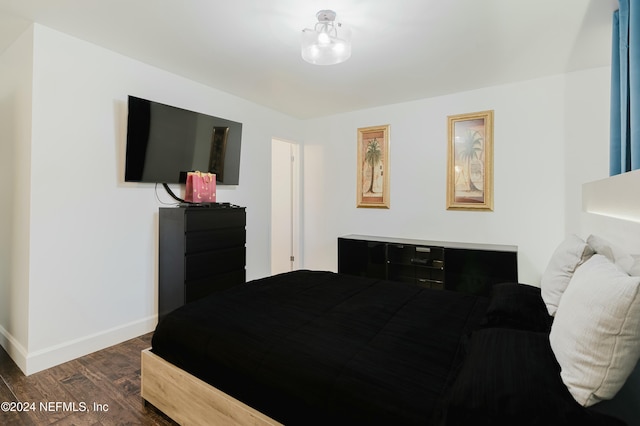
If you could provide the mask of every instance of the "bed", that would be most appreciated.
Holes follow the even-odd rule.
[[[565,370],[555,354],[552,329],[561,317],[562,304],[552,316],[544,288],[509,282],[495,286],[490,297],[423,288],[408,284],[350,276],[323,271],[297,271],[261,279],[215,294],[175,310],[158,324],[149,350],[142,353],[142,397],[181,424],[297,425],[336,424],[460,425],[625,425],[600,404],[600,392],[589,397],[597,401],[581,402],[564,376]],[[586,257],[596,257],[592,249],[587,256],[579,256],[578,263],[586,263]]]

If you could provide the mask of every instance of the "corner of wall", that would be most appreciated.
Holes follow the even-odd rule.
[[[23,372],[26,372],[27,368],[27,352],[25,348],[0,324],[0,346],[2,346],[10,357]]]
[[[32,25],[10,46],[0,56],[0,138],[5,141],[0,148],[0,180],[3,184],[0,188],[0,197],[5,201],[0,208],[0,344],[23,370],[26,366],[26,356],[28,344],[29,300],[29,268],[30,176],[31,170],[30,163],[31,153],[34,32]]]

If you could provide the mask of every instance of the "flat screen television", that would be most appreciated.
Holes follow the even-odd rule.
[[[173,184],[186,183],[186,172],[193,171],[216,173],[217,185],[239,185],[240,154],[242,135],[242,123],[232,121],[132,96],[128,96],[127,138],[125,166],[125,181]]]

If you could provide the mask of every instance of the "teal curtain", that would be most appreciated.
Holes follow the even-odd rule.
[[[610,152],[610,176],[633,170],[640,169],[640,4],[635,0],[619,0],[619,10],[614,12],[613,21],[611,100]]]

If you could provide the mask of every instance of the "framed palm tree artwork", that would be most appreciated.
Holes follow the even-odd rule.
[[[357,208],[390,208],[389,173],[389,125],[358,128],[357,157]]]
[[[493,211],[493,110],[473,113],[454,115],[448,117],[448,154],[447,177],[447,210],[478,210]]]

